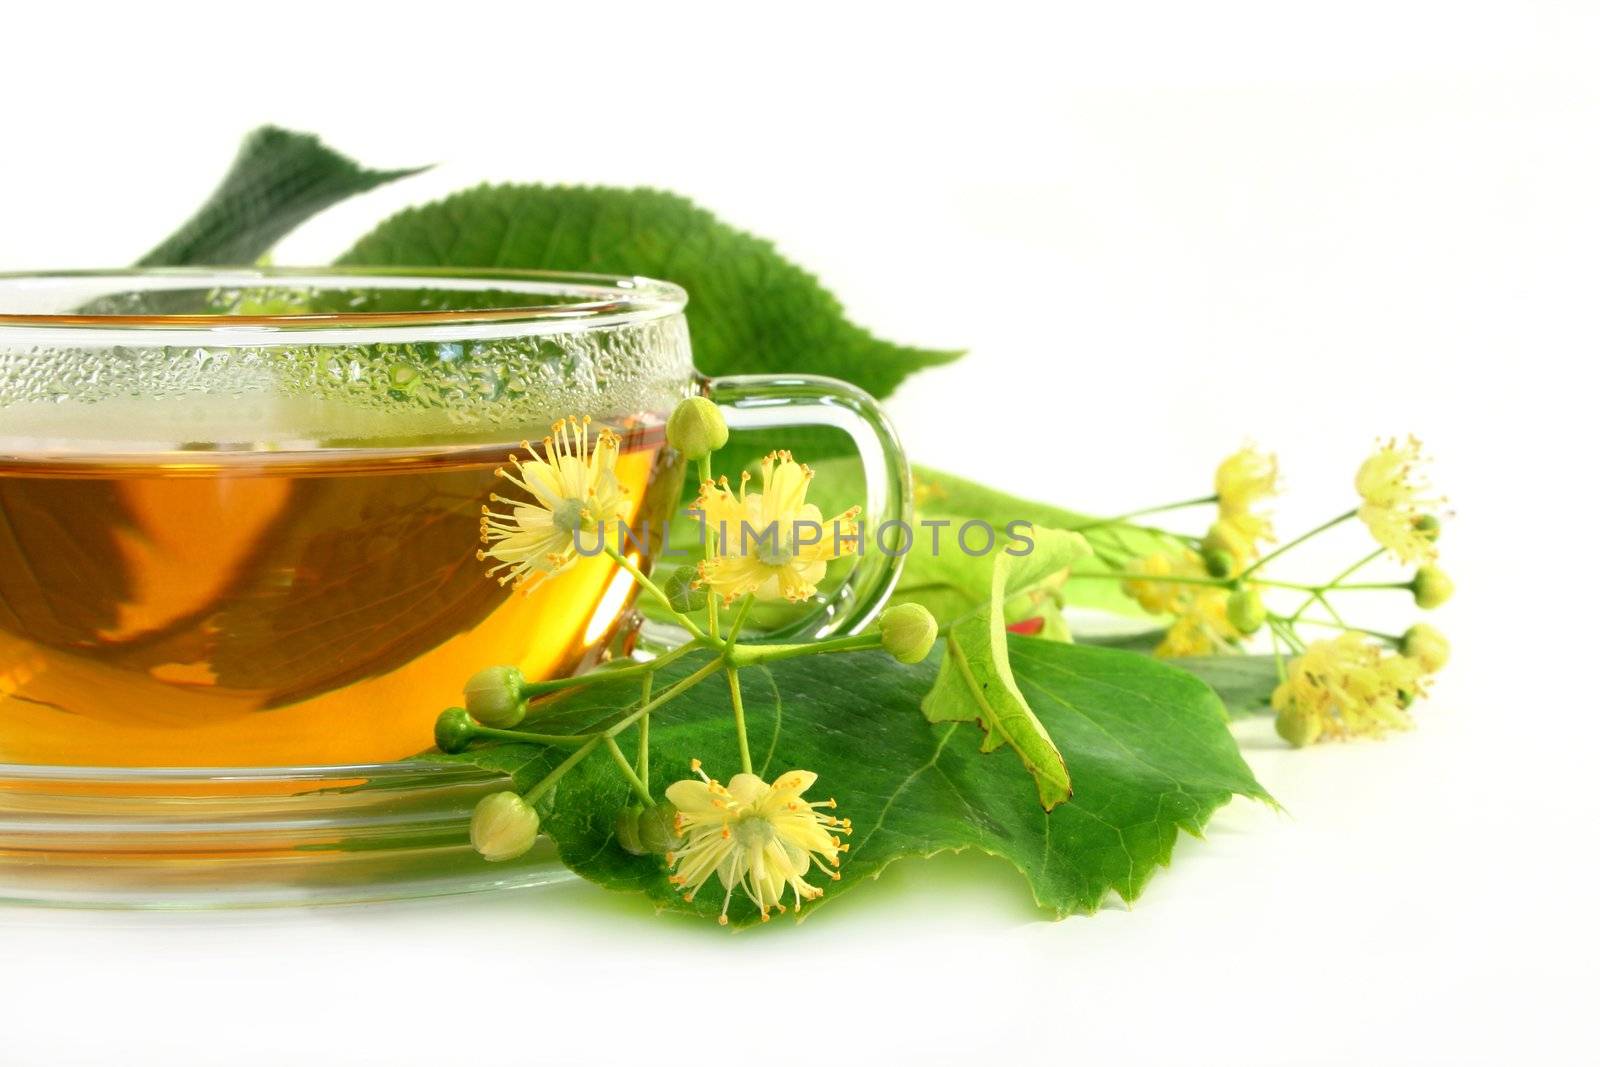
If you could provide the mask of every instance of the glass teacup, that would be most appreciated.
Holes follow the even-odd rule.
[[[486,664],[516,664],[530,680],[564,675],[591,663],[634,629],[633,580],[605,556],[588,557],[522,595],[486,579],[476,555],[480,510],[496,487],[495,468],[562,417],[586,416],[620,435],[617,476],[628,493],[630,526],[661,531],[680,504],[684,465],[664,441],[664,420],[680,399],[699,390],[724,406],[734,430],[815,424],[855,443],[868,526],[899,520],[906,504],[904,461],[878,408],[861,392],[836,381],[800,377],[706,380],[694,374],[680,288],[648,279],[505,272],[453,273],[228,269],[16,275],[0,278],[0,764],[123,767],[262,767],[367,764],[425,750],[437,711],[459,700],[463,679]],[[844,633],[862,624],[889,591],[893,555],[858,556],[786,632]],[[661,546],[659,537],[636,552],[646,570]]]

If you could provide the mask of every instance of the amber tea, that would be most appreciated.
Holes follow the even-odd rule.
[[[333,450],[281,458],[255,453],[116,454],[70,461],[0,460],[0,761],[110,765],[231,766],[364,762],[406,756],[425,748],[437,710],[458,701],[462,680],[484,664],[515,663],[532,679],[563,675],[596,653],[626,608],[633,584],[607,557],[588,558],[518,596],[486,579],[474,555],[479,517],[507,445]],[[680,474],[663,462],[659,420],[630,416],[616,470],[638,523],[656,518],[643,513],[655,479],[675,484]]]

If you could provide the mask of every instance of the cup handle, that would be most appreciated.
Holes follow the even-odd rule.
[[[779,427],[817,425],[838,428],[850,436],[863,464],[865,487],[862,516],[864,545],[848,578],[803,619],[767,636],[774,639],[793,640],[853,634],[865,627],[889,597],[901,571],[910,539],[911,477],[904,451],[882,408],[869,394],[846,382],[826,377],[795,375],[747,375],[698,380],[701,393],[720,406],[731,431],[768,430]]]

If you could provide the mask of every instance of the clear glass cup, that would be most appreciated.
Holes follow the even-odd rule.
[[[584,560],[523,598],[485,579],[475,555],[478,516],[506,456],[565,416],[590,416],[622,437],[618,470],[640,526],[664,526],[679,506],[684,466],[664,441],[664,419],[681,398],[698,391],[724,406],[740,461],[752,453],[744,430],[799,438],[852,467],[870,528],[907,515],[909,477],[892,430],[871,398],[840,381],[800,376],[705,379],[693,371],[681,289],[649,279],[497,271],[437,272],[337,269],[118,270],[0,276],[0,897],[98,903],[180,902],[187,884],[197,900],[345,899],[415,892],[511,876],[459,855],[460,875],[418,872],[374,845],[373,812],[395,811],[406,850],[460,850],[460,808],[494,781],[489,775],[392,762],[429,747],[431,722],[478,666],[513,662],[532,678],[569,674],[630,643],[639,626],[632,579],[603,556]],[[891,590],[899,557],[872,551],[838,565],[816,602],[766,621],[774,635],[847,633],[864,625]],[[180,869],[198,839],[207,839],[208,877],[188,882]]]

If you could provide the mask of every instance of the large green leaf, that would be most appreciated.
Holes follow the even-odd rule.
[[[1236,794],[1269,801],[1238,752],[1215,696],[1196,678],[1136,654],[1012,637],[1010,658],[1018,685],[1060,748],[1073,753],[1074,799],[1044,812],[1033,782],[1014,762],[982,754],[978,732],[958,724],[929,725],[917,705],[938,667],[936,660],[904,668],[878,652],[803,658],[745,672],[744,696],[756,769],[769,778],[793,767],[819,772],[816,796],[834,795],[856,828],[837,883],[829,883],[820,904],[875,876],[894,860],[973,848],[1004,859],[1024,875],[1040,908],[1052,917],[1095,911],[1112,892],[1128,902],[1137,897],[1157,868],[1169,863],[1178,830],[1199,835],[1210,816]],[[669,885],[661,858],[629,856],[613,839],[614,816],[629,796],[614,765],[597,755],[567,776],[556,790],[545,823],[566,863],[582,876],[612,889],[643,892],[663,907],[714,916],[722,894],[711,886],[691,905]],[[714,677],[657,712],[652,729],[651,787],[658,797],[668,782],[688,776],[689,759],[702,758],[709,772],[726,780],[738,767],[726,688]],[[569,732],[609,721],[636,692],[622,682],[606,682],[554,702],[529,719],[529,729]],[[509,773],[527,789],[563,755],[538,746],[508,744],[450,757]],[[658,688],[692,669],[692,660],[665,669]],[[754,920],[754,909],[739,900],[730,915],[740,924]]]
[[[691,296],[687,311],[699,370],[710,375],[804,372],[845,379],[880,397],[888,395],[910,372],[954,359],[960,353],[900,346],[877,338],[845,318],[841,305],[814,277],[779,254],[772,244],[729,226],[683,197],[653,189],[528,185],[475,188],[395,215],[357,243],[339,262],[359,265],[545,269],[659,277],[681,284]]]
[[[229,265],[252,263],[303,221],[337,202],[426,168],[381,171],[368,169],[326,146],[315,136],[266,125],[247,135],[227,174],[208,200],[179,229],[139,261],[140,266]]]
[[[1036,782],[1040,801],[1046,811],[1071,798],[1070,774],[1058,748],[1018,687],[1009,663],[1004,605],[1010,596],[1064,570],[1090,551],[1081,535],[1043,528],[1033,529],[1031,552],[1014,556],[1015,542],[981,561],[989,568],[988,603],[951,626],[940,670],[921,707],[930,723],[976,722],[984,732],[981,751],[988,753],[1009,746]],[[952,546],[943,559],[955,559],[962,555]]]
[[[1176,551],[1180,546],[1173,538],[1127,523],[1100,523],[1092,516],[1003,493],[976,482],[924,467],[915,467],[917,521],[946,521],[945,540],[951,539],[965,522],[980,521],[1001,532],[1014,520],[1065,530],[1080,530],[1093,549],[1099,565],[1112,570],[1151,553]],[[951,561],[933,557],[931,537],[919,535],[907,556],[904,572],[895,592],[896,603],[912,600],[943,607],[942,623],[981,604],[981,594],[974,591],[973,581],[988,576],[981,559],[968,559],[968,580],[952,580]],[[1133,616],[1144,616],[1143,610],[1121,591],[1119,583],[1105,579],[1069,578],[1052,596],[1061,603]]]

